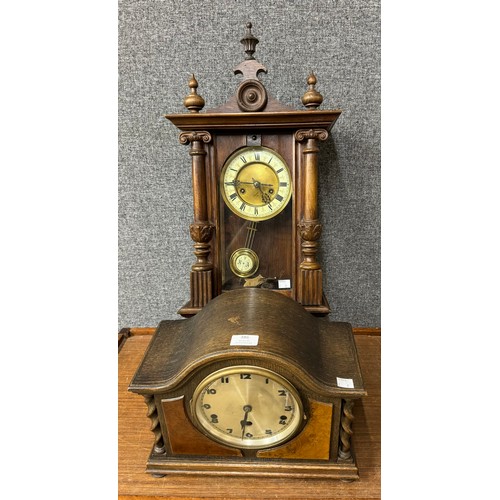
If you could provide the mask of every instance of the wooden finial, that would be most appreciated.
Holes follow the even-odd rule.
[[[198,83],[193,73],[190,79],[188,84],[190,88],[190,95],[186,96],[183,102],[184,106],[192,113],[197,113],[204,107],[205,103],[204,99],[199,95],[197,93]]]
[[[315,109],[323,102],[323,97],[315,88],[317,81],[316,77],[312,71],[311,72],[307,80],[308,85],[308,89],[305,93],[302,98],[302,104],[309,109]]]
[[[245,60],[254,60],[253,53],[255,52],[256,46],[259,41],[251,32],[252,25],[251,21],[246,24],[246,32],[245,37],[240,41],[244,45],[245,53],[246,53]]]

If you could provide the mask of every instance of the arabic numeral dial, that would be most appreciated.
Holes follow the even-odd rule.
[[[201,381],[193,393],[192,404],[192,416],[194,424],[206,434],[219,443],[238,448],[257,449],[268,448],[285,442],[297,434],[300,430],[304,417],[304,411],[299,393],[290,382],[279,374],[263,368],[246,365],[224,368],[216,371]]]

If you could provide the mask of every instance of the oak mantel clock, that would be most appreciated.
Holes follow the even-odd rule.
[[[317,254],[322,225],[318,219],[318,149],[340,114],[340,110],[324,111],[318,109],[323,99],[315,88],[316,76],[309,74],[308,88],[302,98],[305,110],[296,111],[269,96],[258,75],[268,70],[253,57],[257,42],[249,22],[243,40],[246,58],[234,71],[243,76],[234,96],[223,106],[203,112],[204,101],[197,91],[198,83],[193,75],[189,81],[190,93],[183,102],[189,112],[165,116],[181,130],[180,143],[191,146],[194,220],[190,227],[196,260],[190,272],[190,299],[178,312],[187,319],[161,322],[128,389],[145,396],[155,442],[146,469],[154,475],[183,474],[356,479],[359,475],[351,448],[353,401],[365,394],[351,327],[346,323],[332,322],[323,317],[330,312],[323,290],[323,272]]]

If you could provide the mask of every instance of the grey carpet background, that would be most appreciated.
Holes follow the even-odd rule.
[[[189,269],[194,260],[189,230],[192,219],[191,164],[187,146],[179,145],[177,129],[162,117],[167,113],[185,112],[182,101],[189,90],[187,84],[190,74],[195,72],[207,109],[223,104],[235,91],[240,80],[231,70],[245,58],[241,42],[246,22],[252,21],[254,35],[260,40],[255,56],[269,71],[261,78],[269,94],[286,104],[301,110],[300,99],[307,87],[306,78],[313,69],[318,79],[317,88],[324,97],[322,109],[343,109],[328,141],[321,143],[319,204],[323,230],[320,255],[325,277],[324,287],[332,310],[331,319],[350,322],[355,326],[380,326],[380,2],[376,0],[233,1],[177,0],[119,0],[119,327],[155,326],[161,319],[178,319],[176,312],[189,298]]]

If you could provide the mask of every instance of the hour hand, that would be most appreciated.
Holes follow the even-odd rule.
[[[234,186],[235,188],[242,183],[241,181],[237,179],[234,179],[230,181],[225,181],[225,184],[229,186]]]
[[[252,407],[249,405],[245,405],[243,408],[244,413],[245,411],[244,417],[242,421],[240,421],[242,432],[241,437],[243,440],[245,433],[246,427],[252,425],[252,422],[247,420],[248,414],[252,411]]]

